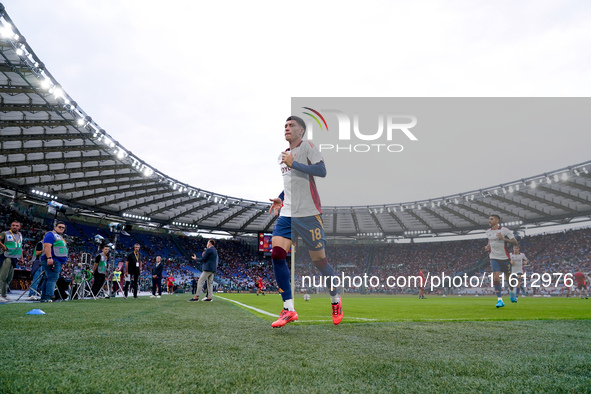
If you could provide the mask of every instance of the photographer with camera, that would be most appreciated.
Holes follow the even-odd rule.
[[[97,297],[101,289],[104,284],[106,278],[108,255],[111,248],[107,245],[102,245],[102,252],[96,256],[94,264],[93,269],[94,282],[91,290],[94,296]]]
[[[40,302],[52,302],[52,296],[54,295],[56,283],[63,265],[68,261],[68,250],[66,242],[63,236],[66,229],[65,223],[61,221],[56,221],[54,230],[45,234],[43,242],[44,250],[41,256],[41,267],[43,267],[46,277],[44,282],[41,287],[41,298]]]
[[[0,233],[0,248],[3,252],[0,256],[0,302],[4,302],[8,301],[7,292],[14,275],[14,268],[16,267],[17,261],[22,258],[22,236],[20,232],[21,225],[20,222],[15,220],[11,222],[10,230]]]

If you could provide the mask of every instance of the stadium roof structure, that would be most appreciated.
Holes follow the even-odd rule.
[[[204,230],[226,232],[233,235],[271,231],[276,217],[267,213],[268,203],[219,194],[183,183],[157,170],[125,148],[103,129],[61,87],[13,24],[4,7],[0,5],[0,189],[4,195],[38,204],[56,201],[73,209],[77,214],[186,231]],[[502,216],[504,224],[517,228],[528,225],[540,226],[575,222],[591,218],[591,161],[486,188],[433,199],[410,202],[365,206],[339,206],[323,207],[324,226],[328,236],[366,238],[428,237],[440,235],[463,235],[482,231],[488,224],[488,215],[495,212]]]

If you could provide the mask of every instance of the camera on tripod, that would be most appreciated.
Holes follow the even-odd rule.
[[[132,225],[125,224],[114,222],[112,222],[108,224],[108,226],[111,232],[116,234],[121,233],[122,235],[129,236],[129,231],[131,231],[132,227]]]
[[[114,244],[110,242],[107,243],[108,240],[107,240],[102,236],[98,234],[96,235],[95,235],[93,239],[96,244],[102,247],[102,246],[106,246],[110,248],[110,249],[114,251],[115,249],[115,244]]]
[[[57,213],[61,213],[65,214],[67,212],[68,206],[64,204],[58,202],[54,200],[48,202],[48,210],[51,211],[57,215]]]

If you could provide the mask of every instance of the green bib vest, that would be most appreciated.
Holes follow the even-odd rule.
[[[22,257],[22,237],[20,233],[14,234],[9,231],[4,232],[5,236],[4,243],[8,250],[4,252],[4,256],[8,258],[12,258],[19,259]]]

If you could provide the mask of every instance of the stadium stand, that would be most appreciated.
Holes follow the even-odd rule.
[[[433,272],[460,275],[466,273],[480,275],[489,272],[488,257],[484,251],[485,240],[473,240],[421,243],[393,244],[389,243],[355,244],[336,244],[327,246],[327,255],[338,271],[350,276],[374,275],[381,278],[416,275],[421,267]],[[119,236],[115,255],[116,261],[124,259],[135,243],[139,243],[146,260],[140,279],[141,288],[148,290],[151,285],[150,274],[156,256],[161,256],[165,262],[165,275],[172,274],[178,287],[188,290],[192,278],[200,275],[198,264],[193,263],[190,257],[192,253],[199,254],[205,247],[207,238],[154,232],[133,231],[129,236]],[[591,229],[587,228],[521,238],[520,244],[530,263],[525,269],[530,272],[545,273],[572,273],[579,269],[585,272],[591,272]],[[216,279],[219,288],[228,291],[252,291],[257,278],[261,276],[269,291],[277,290],[270,261],[253,253],[253,247],[242,240],[218,240],[220,263]],[[0,199],[0,226],[7,229],[12,220],[18,220],[23,223],[24,249],[24,263],[17,268],[23,271],[30,270],[31,253],[36,243],[51,226],[53,218],[37,217],[33,208],[13,203],[7,199]],[[104,224],[96,225],[69,220],[67,233],[70,239],[70,260],[61,274],[67,281],[72,279],[74,267],[79,263],[81,253],[97,254],[97,244],[92,240],[97,233],[107,240],[113,240],[112,235]],[[301,276],[319,277],[306,253],[298,253],[296,261],[296,287],[301,288]],[[407,292],[415,289],[379,289],[367,288],[355,289],[351,287],[348,291],[391,292]],[[23,275],[15,276],[14,288],[22,287]]]

